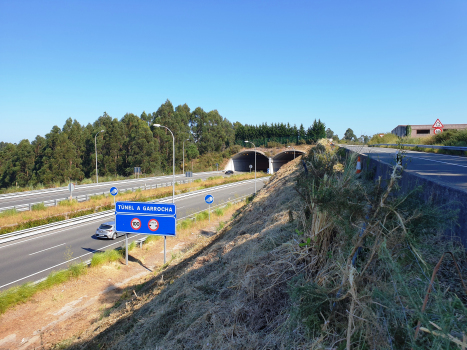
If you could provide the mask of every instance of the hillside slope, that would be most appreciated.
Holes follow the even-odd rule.
[[[147,349],[236,349],[279,348],[296,342],[284,336],[281,328],[286,320],[289,300],[287,283],[298,271],[290,271],[286,253],[296,245],[283,244],[293,238],[296,223],[292,223],[295,209],[301,211],[302,205],[294,187],[295,176],[301,171],[298,159],[283,167],[234,220],[231,224],[214,237],[209,245],[200,251],[191,253],[177,264],[157,275],[143,287],[136,297],[99,322],[75,341],[71,348]]]

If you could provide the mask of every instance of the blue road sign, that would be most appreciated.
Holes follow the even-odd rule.
[[[123,233],[131,233],[153,235],[158,235],[175,236],[176,214],[176,204],[136,202],[117,202],[115,214],[116,216],[116,231]]]
[[[112,187],[110,190],[110,194],[113,196],[116,196],[118,193],[118,189],[116,187]]]
[[[206,195],[205,198],[205,202],[208,204],[212,204],[214,201],[214,197],[211,195]]]
[[[267,168],[267,174],[271,173],[270,172],[269,168]]]

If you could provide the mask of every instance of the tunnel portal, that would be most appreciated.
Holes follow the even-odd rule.
[[[305,152],[298,150],[288,150],[279,153],[275,155],[272,159],[273,171],[276,172],[280,169],[280,167],[292,160],[305,154]]]
[[[255,163],[255,150],[246,150],[248,151],[243,151],[236,154],[232,157],[232,165],[233,169],[229,169],[238,172],[249,172],[250,170],[249,165],[252,165],[252,171],[254,171]],[[269,158],[262,152],[256,150],[256,170],[266,172],[269,167]]]

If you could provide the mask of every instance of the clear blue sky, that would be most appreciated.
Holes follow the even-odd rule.
[[[17,142],[24,138],[34,139],[37,134],[44,135],[55,125],[62,127],[68,116],[84,124],[92,122],[104,112],[119,119],[126,113],[154,112],[167,98],[175,105],[186,103],[193,109],[199,106],[207,110],[215,109],[231,121],[251,124],[282,122],[309,125],[318,117],[340,137],[349,126],[357,135],[391,131],[398,124],[431,124],[439,117],[443,123],[467,123],[467,1],[347,1],[221,1],[20,1],[0,0],[0,141]]]

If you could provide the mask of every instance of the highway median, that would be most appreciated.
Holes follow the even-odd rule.
[[[68,200],[60,202],[58,206],[52,207],[39,206],[33,210],[25,212],[7,211],[0,214],[0,237],[4,234],[11,233],[20,230],[28,229],[52,223],[54,223],[95,213],[104,212],[114,208],[113,199],[110,195],[106,195],[92,196],[89,201],[79,203],[75,200],[69,202]],[[247,173],[225,177],[217,176],[211,177],[204,181],[199,179],[191,183],[175,185],[175,194],[181,194],[222,185],[248,180],[254,178],[254,174]],[[172,186],[168,186],[149,190],[143,190],[139,189],[134,192],[130,191],[117,194],[117,200],[122,201],[148,201],[170,197],[172,194]],[[257,177],[260,178],[268,175],[262,173],[257,173]]]

